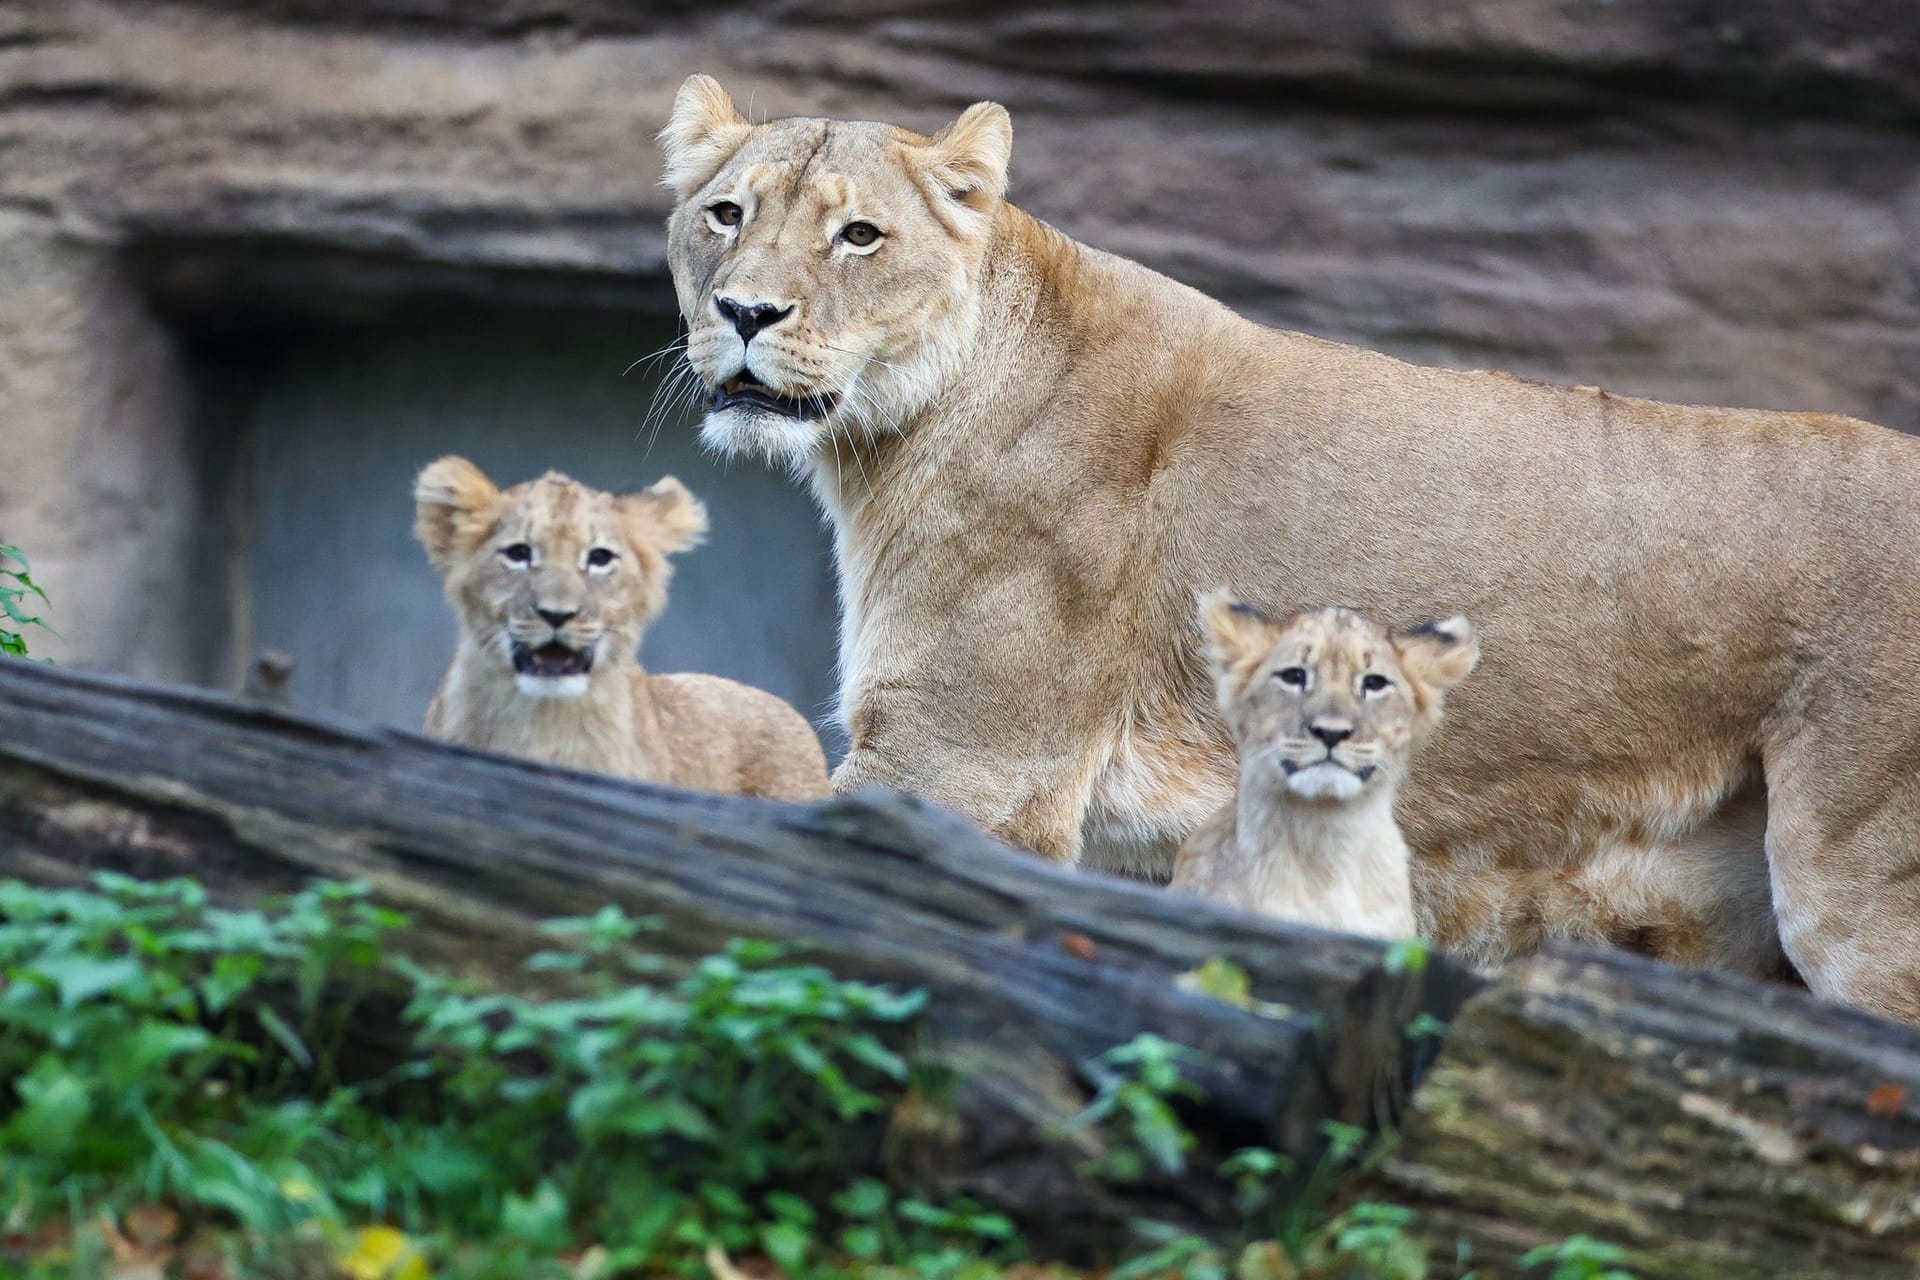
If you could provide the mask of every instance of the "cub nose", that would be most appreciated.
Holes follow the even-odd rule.
[[[1351,727],[1344,725],[1322,723],[1309,726],[1310,732],[1330,749],[1352,736],[1353,731]]]
[[[577,615],[578,610],[554,610],[536,606],[535,612],[553,628],[558,629]]]
[[[756,334],[781,322],[792,315],[795,308],[791,305],[783,307],[771,303],[751,302],[715,295],[715,308],[732,326],[743,342],[750,342]]]

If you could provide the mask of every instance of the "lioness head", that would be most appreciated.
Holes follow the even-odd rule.
[[[1214,675],[1219,708],[1237,744],[1243,768],[1263,773],[1297,797],[1309,800],[1345,801],[1401,777],[1417,738],[1439,721],[1444,693],[1467,675],[1479,661],[1479,644],[1471,626],[1463,616],[1395,633],[1346,608],[1313,609],[1278,622],[1222,590],[1202,598],[1199,615]]]
[[[1006,110],[993,103],[978,103],[933,138],[881,123],[795,118],[751,125],[711,77],[696,74],[682,85],[661,138],[667,183],[679,197],[668,227],[669,262],[688,331],[686,358],[711,395],[702,438],[716,449],[805,461],[835,432],[876,434],[913,415],[955,377],[975,315],[971,302],[996,208],[1006,185],[1012,130]]]
[[[450,455],[428,465],[417,478],[415,532],[442,582],[466,640],[501,663],[522,693],[537,697],[579,697],[588,692],[595,674],[634,663],[643,630],[665,605],[670,555],[696,544],[708,527],[704,507],[675,479],[666,477],[641,492],[618,496],[589,488],[555,472],[502,492],[472,462]]]

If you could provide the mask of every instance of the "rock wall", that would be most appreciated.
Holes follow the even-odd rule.
[[[210,447],[168,328],[270,308],[370,316],[424,294],[666,311],[654,133],[686,72],[717,73],[755,114],[851,113],[932,129],[976,97],[1002,100],[1015,115],[1014,199],[1084,240],[1143,260],[1262,319],[1440,364],[1486,366],[1689,401],[1839,410],[1920,429],[1920,8],[1859,0],[1304,0],[1290,3],[1000,5],[933,0],[725,5],[589,0],[15,0],[0,12],[0,536],[25,541],[59,586],[68,657],[157,674],[187,674],[204,647],[164,568],[174,558],[217,576],[217,520],[187,460]]]

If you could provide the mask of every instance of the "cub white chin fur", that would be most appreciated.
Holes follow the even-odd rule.
[[[584,674],[550,677],[526,674],[515,674],[514,681],[516,689],[521,695],[535,699],[571,700],[585,697],[589,691],[591,676]]]
[[[1303,799],[1346,801],[1358,796],[1363,788],[1363,782],[1356,774],[1346,768],[1331,762],[1324,762],[1297,771],[1287,777],[1287,789]]]

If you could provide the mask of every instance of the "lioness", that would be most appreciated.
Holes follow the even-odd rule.
[[[1171,885],[1279,918],[1383,938],[1408,938],[1417,935],[1409,851],[1394,816],[1395,797],[1413,750],[1440,720],[1446,692],[1469,674],[1480,657],[1477,639],[1464,617],[1396,633],[1348,609],[1310,609],[1278,622],[1222,589],[1202,598],[1199,608],[1219,709],[1237,748],[1239,776],[1235,798],[1185,841],[1176,858]]]
[[[644,629],[665,607],[671,555],[695,545],[708,527],[704,507],[671,476],[638,493],[617,496],[588,488],[556,472],[501,492],[471,461],[444,456],[421,471],[415,486],[416,531],[460,624],[459,646],[426,715],[425,733],[462,745],[520,755],[560,765],[697,789],[792,800],[816,800],[829,792],[823,749],[810,726],[784,700],[719,676],[696,674],[648,675],[636,655]]]
[[[1491,657],[1454,704],[1453,729],[1413,766],[1401,807],[1439,940],[1484,963],[1527,949],[1570,923],[1509,910],[1502,893],[1517,876],[1588,868],[1615,930],[1691,944],[1697,922],[1752,904],[1816,992],[1920,1021],[1920,440],[1843,417],[1684,407],[1435,368],[1256,324],[1138,264],[1083,246],[1004,201],[1012,128],[1002,107],[982,102],[932,138],[880,123],[795,118],[750,125],[710,77],[685,82],[662,134],[666,180],[678,194],[667,241],[692,367],[712,391],[704,440],[805,467],[834,527],[843,604],[840,712],[852,742],[835,787],[887,783],[941,802],[1044,856],[1163,877],[1177,843],[1230,798],[1236,773],[1188,620],[1194,591],[1228,580],[1262,609],[1336,598],[1398,625],[1457,607],[1476,620]]]

